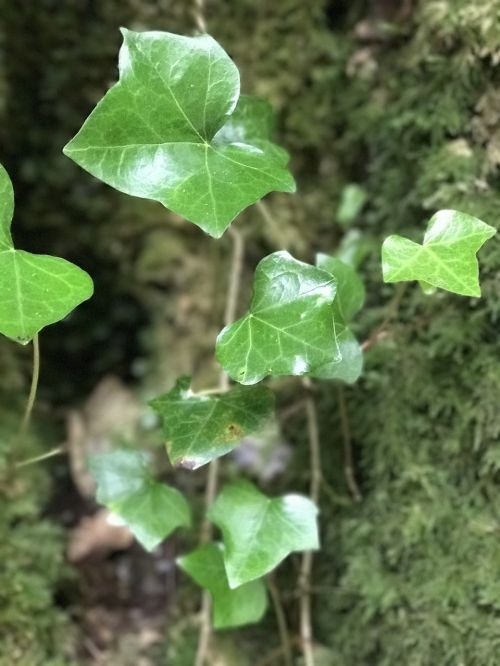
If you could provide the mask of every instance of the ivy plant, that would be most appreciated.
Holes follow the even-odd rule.
[[[366,295],[357,269],[368,248],[361,234],[352,229],[335,254],[317,254],[314,264],[298,260],[282,249],[263,258],[255,268],[252,298],[243,317],[230,316],[213,345],[224,376],[217,389],[195,393],[189,377],[181,377],[173,387],[150,402],[162,425],[167,454],[173,466],[194,470],[210,462],[205,522],[218,528],[221,541],[203,538],[200,547],[178,558],[179,567],[212,597],[214,627],[227,628],[259,621],[267,606],[263,579],[291,553],[304,551],[301,581],[302,598],[308,599],[312,551],[319,547],[317,498],[321,481],[320,452],[314,425],[310,427],[312,469],[310,498],[293,492],[278,496],[242,479],[231,478],[215,497],[210,495],[217,483],[218,458],[231,452],[245,437],[262,429],[273,416],[274,397],[270,387],[259,382],[283,376],[302,377],[308,387],[312,378],[349,383],[357,381],[363,369],[363,348],[352,329]],[[241,211],[272,191],[294,192],[295,186],[285,150],[273,142],[274,120],[270,104],[253,96],[241,95],[238,69],[219,44],[209,36],[186,37],[167,33],[122,31],[124,40],[119,57],[119,81],[107,92],[63,152],[91,174],[126,194],[155,200],[218,239]],[[10,232],[13,204],[12,186],[4,169],[0,168],[0,332],[24,344],[35,337],[41,328],[62,318],[93,293],[89,275],[62,259],[35,255],[14,248]],[[382,246],[382,277],[387,283],[416,280],[428,291],[436,287],[465,296],[480,296],[476,252],[496,232],[491,226],[463,212],[444,210],[433,215],[421,245],[400,236],[390,236]],[[156,478],[146,451],[128,448],[94,457],[89,464],[97,485],[96,498],[129,527],[145,548],[151,550],[176,529],[191,527],[191,511],[181,492]],[[355,220],[369,204],[363,191],[353,186],[345,194],[338,222],[346,226]]]

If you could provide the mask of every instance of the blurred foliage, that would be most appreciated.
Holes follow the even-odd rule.
[[[332,666],[429,666],[492,666],[498,662],[500,627],[500,499],[498,328],[500,310],[499,241],[494,239],[481,252],[483,298],[480,302],[441,293],[428,299],[415,287],[407,290],[391,333],[367,354],[365,376],[359,385],[345,390],[362,504],[351,503],[343,477],[342,431],[336,387],[325,383],[319,390],[325,478],[335,493],[323,493],[324,548],[316,564],[316,636],[331,652]],[[455,207],[498,227],[500,144],[500,0],[282,0],[273,4],[264,0],[207,0],[206,16],[210,30],[236,60],[242,72],[243,90],[268,97],[278,113],[280,138],[290,151],[300,190],[297,196],[274,195],[266,200],[265,219],[258,207],[246,212],[238,223],[248,236],[242,311],[256,262],[265,254],[283,246],[304,260],[337,247],[345,231],[334,219],[346,184],[357,183],[366,193],[366,203],[355,224],[374,248],[390,232],[420,238],[430,215],[439,207]],[[122,196],[80,171],[59,153],[106,87],[115,80],[120,26],[192,32],[191,2],[160,0],[41,0],[35,4],[0,1],[0,134],[3,160],[13,176],[18,197],[15,234],[28,250],[53,252],[81,264],[96,279],[96,296],[63,325],[54,327],[41,339],[44,350],[43,396],[65,403],[85,395],[106,372],[140,380],[146,392],[171,386],[178,374],[193,374],[206,387],[214,379],[213,345],[222,317],[228,240],[216,243],[155,204]],[[382,285],[377,250],[370,252],[363,268],[369,298],[356,332],[368,334],[382,320],[395,288]],[[298,446],[286,487],[306,488],[306,448],[297,416],[288,427]],[[19,387],[26,358],[1,344],[0,362]],[[37,585],[46,594],[56,580],[39,575]],[[43,543],[57,563],[57,539]],[[28,523],[38,544],[43,522]],[[27,531],[8,540],[29,545]],[[296,618],[293,600],[286,605],[293,625]]]
[[[0,448],[0,666],[68,666],[74,662],[73,641],[74,632],[70,621],[62,609],[56,607],[55,599],[70,579],[70,572],[64,562],[64,536],[62,530],[41,515],[50,491],[51,481],[46,467],[34,465],[14,470],[10,458],[11,446],[16,441],[17,421],[4,402],[1,407]],[[38,455],[43,451],[40,441],[31,437],[19,451],[22,442],[18,442],[18,460]]]

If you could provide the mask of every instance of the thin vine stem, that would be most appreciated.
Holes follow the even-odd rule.
[[[11,455],[11,460],[16,468],[15,460],[23,446],[29,427],[36,398],[40,373],[40,352],[39,337],[36,333],[32,342],[33,355],[32,370],[32,378],[28,398],[19,429],[12,444]]]
[[[45,453],[25,460],[15,464],[15,468],[20,468],[32,465],[63,454],[65,453],[64,447],[57,447]]]
[[[344,475],[347,486],[354,500],[359,503],[362,499],[362,494],[355,478],[353,457],[352,448],[352,441],[347,404],[343,387],[340,385],[337,390],[337,395],[338,403],[344,447]]]
[[[194,0],[193,16],[196,24],[197,29],[202,33],[207,33],[207,27],[204,15],[205,5],[205,0]]]
[[[223,324],[228,325],[236,318],[236,314],[240,289],[245,249],[245,244],[243,235],[231,226],[228,232],[232,242],[232,250],[227,289],[227,297]],[[204,590],[202,600],[200,630],[195,666],[203,666],[207,660],[212,632],[211,623],[211,599],[208,592]],[[213,533],[213,527],[206,514],[208,509],[215,499],[218,486],[219,460],[215,459],[209,464],[208,469],[204,502],[206,511],[200,534],[200,544],[206,544],[211,540]],[[222,369],[219,378],[219,392],[226,392],[229,388],[229,377]]]
[[[283,656],[283,660],[284,666],[293,666],[292,648],[285,614],[279,590],[275,582],[272,574],[269,574],[266,580],[267,585],[273,605],[279,632],[281,644],[280,652]]]
[[[311,597],[311,581],[313,565],[313,551],[309,550],[304,553],[302,558],[299,581],[300,603],[300,631],[302,652],[304,657],[304,666],[315,666],[312,624]],[[321,458],[318,419],[315,402],[312,393],[312,384],[310,378],[304,378],[303,384],[307,391],[305,403],[310,457],[310,486],[309,495],[311,500],[317,505],[319,502],[322,479],[321,466]]]

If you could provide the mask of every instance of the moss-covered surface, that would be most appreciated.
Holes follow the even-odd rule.
[[[27,440],[19,441],[17,433],[17,420],[4,400],[0,409],[1,418],[0,435],[0,660],[0,666],[70,666],[75,659],[72,622],[56,601],[72,575],[64,561],[64,537],[62,529],[43,516],[43,510],[51,491],[51,479],[46,467],[36,465],[20,468],[13,467],[12,446],[16,447],[18,462],[41,454],[44,445],[32,437]]]
[[[483,298],[480,302],[442,293],[427,299],[413,286],[406,291],[389,335],[367,353],[365,374],[358,386],[345,390],[357,477],[364,500],[352,503],[343,478],[342,432],[336,386],[322,386],[318,396],[324,442],[324,474],[336,494],[325,493],[322,508],[324,548],[317,560],[315,619],[317,639],[330,649],[330,663],[340,666],[460,666],[494,666],[500,652],[500,482],[498,333],[500,244],[494,238],[481,253]],[[418,238],[435,209],[454,206],[497,226],[500,213],[500,78],[500,0],[330,1],[215,0],[206,3],[209,28],[241,65],[245,90],[267,96],[278,110],[281,138],[292,154],[300,191],[296,197],[271,196],[267,204],[275,222],[266,225],[257,209],[246,212],[240,223],[248,233],[247,284],[258,258],[278,247],[287,247],[298,256],[310,260],[315,250],[335,250],[345,230],[334,221],[343,186],[356,181],[367,191],[367,202],[356,226],[376,243],[394,230]],[[2,45],[2,159],[13,173],[19,199],[15,229],[27,248],[50,251],[77,261],[95,275],[97,296],[68,321],[45,335],[44,396],[62,403],[82,396],[106,371],[167,387],[180,372],[194,372],[199,384],[207,385],[214,373],[213,341],[222,317],[224,273],[219,268],[229,249],[226,239],[217,244],[157,206],[117,194],[68,163],[59,151],[115,75],[118,25],[188,32],[193,24],[186,2],[60,2],[16,3],[0,0],[0,29]],[[382,320],[395,288],[382,286],[377,250],[362,265],[368,292],[367,306],[357,328],[365,336]],[[305,442],[298,436],[294,467],[286,484],[305,489]],[[294,598],[287,603],[290,621],[296,623]],[[28,532],[19,532],[19,541],[28,545]],[[54,578],[37,580],[51,590]],[[37,540],[41,525],[29,523]]]

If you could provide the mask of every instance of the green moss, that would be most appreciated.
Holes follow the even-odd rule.
[[[68,577],[69,572],[64,561],[64,536],[62,530],[50,521],[42,517],[50,486],[47,469],[42,466],[30,466],[13,470],[7,466],[6,453],[14,443],[17,424],[17,416],[8,411],[4,404],[0,411],[2,424],[0,434],[0,539],[0,666],[68,666],[73,663],[71,642],[72,632],[71,624],[63,611],[57,607],[55,596]],[[41,444],[30,438],[23,450],[23,456],[39,455],[41,451]]]

